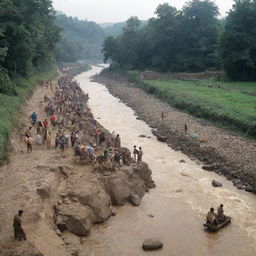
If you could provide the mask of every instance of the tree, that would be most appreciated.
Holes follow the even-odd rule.
[[[155,14],[158,16],[150,20],[148,24],[145,28],[145,34],[147,49],[147,58],[150,58],[151,66],[153,68],[162,71],[175,71],[177,63],[178,53],[178,47],[177,40],[179,32],[178,28],[180,23],[181,17],[181,13],[175,8],[166,4],[162,4],[157,7]]]
[[[113,61],[118,61],[118,45],[117,40],[113,37],[111,36],[106,38],[103,44],[102,52],[104,56],[104,62],[107,62],[108,60],[109,59]]]
[[[221,30],[221,26],[217,17],[219,13],[216,5],[212,1],[208,0],[201,1],[197,0],[192,0],[186,4],[182,10],[180,11],[166,3],[158,6],[155,13],[157,17],[151,19],[142,27],[139,20],[135,17],[133,17],[127,21],[127,25],[124,29],[122,34],[115,38],[108,41],[108,49],[111,49],[106,56],[123,67],[135,69],[151,68],[161,71],[201,71],[211,68],[217,68],[220,66],[219,59],[219,35]],[[113,47],[116,47],[117,54],[114,55]],[[114,44],[110,47],[111,42]]]
[[[218,40],[219,36],[220,28],[217,16],[219,15],[218,7],[216,5],[213,1],[206,0],[202,1],[198,0],[194,0],[189,2],[184,6],[183,11],[183,20],[180,29],[182,33],[180,37],[179,44],[182,47],[180,55],[180,65],[179,69],[183,71],[200,71],[204,70],[208,68],[219,67],[218,50]]]
[[[222,37],[221,44],[221,49],[223,62],[223,66],[229,77],[233,79],[240,80],[252,80],[256,81],[256,1],[244,0],[242,1],[236,1],[232,11],[230,11],[226,21],[225,30]]]
[[[1,43],[7,50],[6,56],[3,62],[3,67],[7,69],[10,75],[27,75],[31,70],[41,68],[47,65],[52,59],[52,53],[59,38],[59,29],[54,25],[55,13],[50,0],[28,0],[24,1],[16,0],[1,0],[0,5],[0,23],[4,33],[4,37]]]

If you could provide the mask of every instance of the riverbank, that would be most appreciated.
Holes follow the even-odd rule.
[[[39,81],[47,81],[56,78],[57,74],[56,70],[52,69],[52,70],[46,72],[40,73],[34,75],[29,78],[19,78],[13,81],[12,82],[14,86],[16,95],[10,95],[0,94],[0,165],[7,161],[8,153],[8,144],[11,132],[12,132],[13,128],[17,128],[19,125],[19,121],[21,117],[19,111],[20,108],[24,103],[32,94],[34,89]]]
[[[129,82],[127,78],[114,73],[104,73],[94,78],[95,81],[105,84],[113,95],[119,98],[136,111],[139,118],[145,121],[160,134],[167,137],[167,142],[173,149],[181,151],[193,159],[201,162],[205,165],[204,169],[210,171],[214,171],[232,181],[234,185],[240,189],[244,189],[250,192],[256,192],[256,173],[255,171],[256,161],[255,157],[256,153],[256,143],[216,127],[209,123],[182,112],[174,108],[137,88],[133,83]],[[184,134],[184,124],[186,123],[188,127],[188,134]],[[165,113],[164,121],[162,121],[161,114]]]
[[[39,120],[49,119],[45,111],[44,95],[55,101],[55,88],[59,86],[56,80],[51,87],[38,86],[34,91],[32,96],[24,105],[21,111],[21,128],[16,130],[11,137],[11,143],[12,149],[9,164],[0,168],[0,230],[0,254],[4,256],[33,256],[37,255],[50,256],[62,256],[79,255],[83,243],[80,236],[88,235],[94,224],[102,223],[116,214],[115,206],[121,206],[127,203],[139,205],[143,196],[154,184],[151,178],[151,172],[146,163],[134,163],[131,159],[129,165],[116,166],[114,171],[93,163],[81,161],[74,157],[74,151],[70,146],[64,151],[54,149],[54,140],[60,128],[66,136],[71,133],[72,127],[83,127],[80,131],[79,140],[86,145],[94,143],[95,137],[89,129],[90,123],[95,123],[97,129],[102,128],[94,118],[92,113],[87,114],[81,114],[80,118],[75,120],[73,126],[68,117],[65,126],[57,129],[49,124],[49,129],[52,133],[51,147],[47,149],[46,144],[40,145],[33,145],[33,153],[26,153],[26,147],[23,134],[30,124],[30,118],[31,112],[36,111]],[[20,208],[24,210],[23,226],[28,238],[27,242],[14,242],[12,226],[13,217]],[[102,156],[104,148],[103,146],[94,148],[96,156]],[[62,105],[74,114],[69,107],[73,104],[68,104],[69,98]],[[82,98],[87,96],[75,86],[75,90]],[[75,92],[66,88],[67,96]],[[36,129],[32,127],[32,134],[35,139]],[[74,101],[73,103],[76,107],[78,103]],[[59,88],[60,96],[63,91]]]
[[[186,112],[196,117],[211,121],[217,126],[240,134],[245,137],[249,137],[256,138],[256,110],[255,106],[256,84],[252,82],[234,82],[225,80],[221,73],[215,72],[197,73],[193,74],[185,73],[175,73],[167,74],[147,71],[143,72],[135,71],[114,71],[127,78],[129,82],[133,83],[139,88],[165,102],[171,106]]]

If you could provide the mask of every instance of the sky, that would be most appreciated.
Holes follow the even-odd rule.
[[[94,21],[98,23],[105,23],[118,22],[125,21],[132,16],[136,16],[142,20],[146,20],[154,16],[154,12],[159,4],[168,2],[169,4],[178,8],[179,10],[187,0],[121,0],[52,0],[55,9],[64,13],[70,16],[78,17],[80,19],[86,19],[90,21]],[[234,1],[232,0],[214,0],[220,9],[221,16],[225,16],[226,14],[231,8]]]

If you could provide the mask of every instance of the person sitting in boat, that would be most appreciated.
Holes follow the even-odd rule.
[[[214,212],[214,208],[210,208],[210,210],[207,215],[206,217],[207,219],[207,223],[217,226],[218,224],[217,216]]]
[[[224,205],[222,204],[221,203],[218,209],[217,218],[219,222],[224,222],[226,220],[226,216],[224,214]]]

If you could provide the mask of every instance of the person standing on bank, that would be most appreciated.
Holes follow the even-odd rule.
[[[134,145],[133,154],[135,162],[137,162],[138,156],[139,151],[137,150],[136,145]]]
[[[143,152],[141,147],[139,147],[138,156],[138,162],[141,162],[142,160]]]
[[[15,240],[21,241],[26,240],[26,235],[23,229],[22,224],[21,217],[22,219],[23,212],[24,211],[20,210],[17,212],[19,213],[14,216],[13,226],[14,230],[14,236]]]

